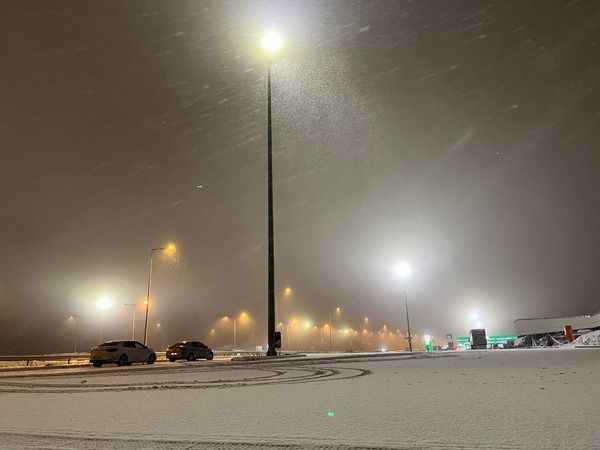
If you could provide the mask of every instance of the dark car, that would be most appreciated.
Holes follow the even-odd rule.
[[[212,349],[211,349],[201,342],[197,341],[182,341],[170,346],[169,347],[166,352],[166,357],[169,361],[173,362],[179,359],[184,359],[188,361],[193,361],[197,359],[201,359],[212,360],[214,355]]]

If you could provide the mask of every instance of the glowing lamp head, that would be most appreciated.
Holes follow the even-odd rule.
[[[112,306],[112,302],[110,298],[106,297],[101,297],[103,298],[98,299],[96,303],[96,308],[101,311],[105,311],[111,308]]]
[[[176,254],[177,250],[177,248],[175,244],[173,243],[169,243],[164,249],[163,251],[165,255],[170,256],[172,256]]]
[[[399,263],[394,267],[395,274],[396,273],[401,278],[405,279],[409,278],[412,274],[413,272],[412,268],[409,263],[408,263],[404,261]]]
[[[271,30],[264,34],[261,41],[261,45],[264,51],[268,54],[273,55],[278,53],[282,49],[283,45],[283,39],[280,34],[275,31]]]
[[[239,319],[240,323],[245,324],[249,322],[250,321],[250,317],[248,313],[244,311],[242,311],[239,315]]]

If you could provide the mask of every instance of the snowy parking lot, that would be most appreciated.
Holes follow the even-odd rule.
[[[39,448],[65,449],[272,448],[301,446],[316,448],[346,447],[434,448],[465,449],[600,448],[600,349],[571,350],[527,350],[426,354],[395,354],[297,358],[273,362],[217,363],[196,362],[152,367],[138,366],[107,370],[75,369],[14,374],[0,377],[0,449]]]

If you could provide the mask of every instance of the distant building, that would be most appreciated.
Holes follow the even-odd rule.
[[[583,330],[591,330],[600,329],[600,313],[588,314],[575,316],[555,317],[529,318],[522,318],[514,321],[515,329],[518,336],[539,335],[559,333],[563,332],[565,325],[571,325],[574,331]]]

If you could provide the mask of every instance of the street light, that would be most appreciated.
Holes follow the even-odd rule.
[[[129,303],[127,304],[123,304],[124,307],[131,307],[132,309],[132,324],[131,339],[134,340],[135,340],[135,322],[136,310],[137,304],[133,303]]]
[[[411,276],[413,272],[412,268],[408,262],[403,261],[399,263],[393,268],[395,272],[401,279],[407,279]],[[412,337],[411,333],[409,312],[408,305],[408,299],[407,290],[405,286],[404,291],[404,295],[408,335],[409,351],[412,352]]]
[[[262,47],[264,51],[268,54],[274,54],[279,53],[283,45],[283,39],[281,35],[276,31],[272,30],[265,33],[261,41]]]
[[[68,322],[73,324],[73,353],[77,353],[78,330],[78,325],[80,317],[77,315],[69,315],[67,318]]]
[[[272,58],[276,56],[280,51],[283,45],[283,38],[275,31],[268,31],[263,37],[261,41],[262,47],[266,55],[271,57],[267,69],[267,101],[268,105],[267,114],[267,187],[268,191],[267,196],[268,236],[268,324],[267,328],[268,338],[268,348],[267,355],[272,356],[277,356],[277,351],[275,345],[275,297],[274,260],[274,234],[273,211],[273,180],[272,147],[272,123],[271,81],[271,74]]]
[[[334,350],[333,349],[333,332],[334,318],[330,311],[330,318],[329,316],[330,321],[329,334],[330,334],[329,339],[329,343],[330,351]],[[339,306],[335,308],[335,314],[338,318],[341,316],[342,310]]]
[[[95,305],[98,310],[103,313],[109,310],[112,306],[112,300],[108,297],[102,297],[97,300]],[[100,321],[100,342],[104,341],[103,336],[103,327],[104,323],[103,322],[103,318],[101,318]]]
[[[145,302],[145,314],[144,337],[144,345],[147,345],[148,339],[148,320],[150,301],[151,283],[152,277],[153,261],[153,257],[155,252],[162,251],[165,255],[170,256],[174,256],[177,250],[175,244],[170,243],[163,247],[152,248],[150,252],[149,263],[149,267],[147,287],[147,294]]]
[[[233,345],[234,348],[237,344],[237,331],[238,321],[242,325],[249,323],[251,319],[251,317],[246,311],[241,311],[238,317],[232,315],[231,317],[227,315],[220,319],[224,322],[232,321]]]
[[[100,297],[96,302],[96,308],[101,311],[106,311],[112,307],[112,300],[108,297]]]

